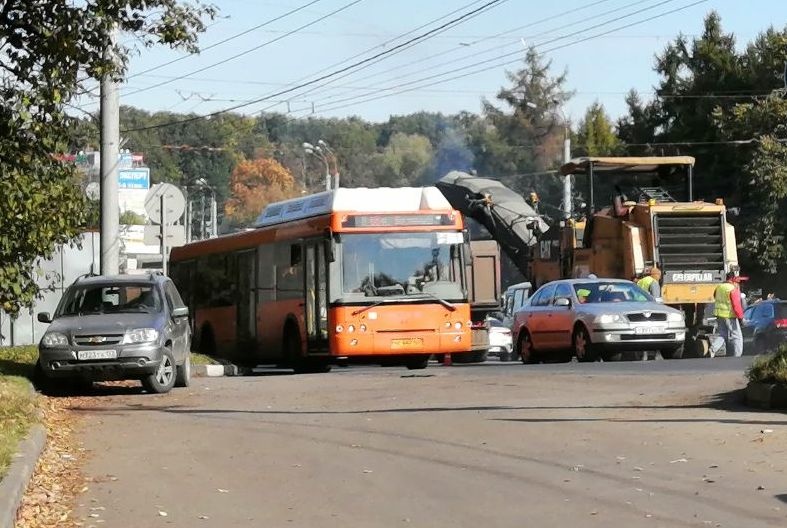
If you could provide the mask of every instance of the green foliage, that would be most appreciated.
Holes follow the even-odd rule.
[[[747,371],[746,375],[750,382],[754,382],[783,384],[787,384],[787,345],[783,345],[775,352],[768,355],[757,357]]]
[[[576,142],[579,146],[574,149],[573,155],[600,156],[606,156],[617,155],[621,153],[621,142],[615,134],[614,126],[600,102],[594,102],[587,110],[584,117],[580,122],[576,134]]]
[[[36,419],[37,401],[37,396],[31,389],[29,381],[22,378],[0,375],[0,480],[4,476],[11,462],[19,443],[25,436]]]
[[[176,0],[97,0],[85,2],[6,0],[0,8],[0,46],[3,50],[0,117],[0,217],[0,309],[12,314],[32,302],[40,290],[33,277],[37,258],[49,258],[55,245],[71,241],[88,222],[87,205],[77,183],[73,167],[58,162],[52,156],[67,146],[62,139],[71,136],[80,141],[95,138],[89,126],[72,125],[64,110],[66,103],[85,90],[87,78],[109,75],[121,78],[131,49],[121,44],[112,45],[113,53],[104,53],[114,28],[133,37],[126,40],[148,46],[159,43],[196,51],[197,33],[205,28],[201,18],[214,16],[215,8],[194,3],[184,4]]]
[[[147,222],[144,216],[133,211],[123,211],[119,216],[119,225],[143,225]]]
[[[382,174],[378,179],[378,185],[395,187],[416,185],[420,182],[429,168],[433,157],[433,150],[429,139],[421,135],[415,134],[409,135],[397,131],[390,139],[388,144],[383,150],[381,157]]]
[[[512,86],[500,90],[497,96],[501,108],[488,101],[483,102],[485,118],[495,129],[489,135],[480,139],[486,147],[495,152],[493,156],[481,156],[485,163],[478,169],[481,174],[505,176],[520,173],[539,172],[559,166],[562,161],[562,147],[566,129],[570,125],[561,114],[561,106],[573,95],[565,90],[566,73],[555,76],[550,73],[551,62],[544,62],[534,48],[527,51],[524,67],[507,75]],[[534,190],[548,203],[560,204],[560,183],[555,177],[526,176],[503,181],[524,194]]]

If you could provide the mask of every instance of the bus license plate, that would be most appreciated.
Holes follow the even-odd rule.
[[[423,338],[401,338],[399,339],[391,339],[391,350],[404,350],[423,349]]]
[[[665,334],[665,327],[637,327],[635,330],[635,334],[640,335],[644,335]]]
[[[77,352],[77,360],[88,360],[111,359],[117,359],[117,350],[82,350]]]

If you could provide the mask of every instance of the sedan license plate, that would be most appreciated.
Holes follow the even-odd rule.
[[[391,339],[391,350],[419,350],[423,348],[423,338],[400,338],[398,339]]]
[[[77,352],[77,360],[89,360],[112,359],[117,359],[117,350],[81,350]]]
[[[635,328],[635,334],[640,335],[647,335],[662,334],[666,333],[665,327],[648,327],[639,327]]]

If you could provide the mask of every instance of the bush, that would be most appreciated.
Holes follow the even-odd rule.
[[[784,344],[774,353],[756,358],[748,370],[747,375],[749,381],[754,382],[783,384],[787,385],[787,344]]]

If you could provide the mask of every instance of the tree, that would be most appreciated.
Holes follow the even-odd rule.
[[[496,131],[486,139],[492,140],[495,155],[486,157],[487,165],[478,169],[484,174],[497,175],[503,177],[523,173],[541,172],[555,167],[562,162],[562,147],[565,131],[570,124],[560,117],[560,107],[573,95],[564,89],[566,73],[554,76],[550,73],[551,61],[544,62],[535,49],[531,48],[526,53],[523,68],[507,75],[513,86],[499,90],[497,99],[503,106],[499,107],[488,101],[483,102],[484,114]],[[558,205],[561,199],[560,183],[555,177],[538,175],[503,179],[505,183],[521,193],[536,191],[546,204]]]
[[[147,222],[144,216],[133,211],[128,210],[120,213],[119,219],[119,225],[143,225]]]
[[[290,172],[275,159],[267,158],[259,158],[254,160],[240,161],[232,172],[230,184],[230,196],[225,203],[225,214],[236,226],[248,226],[254,221],[268,203],[279,201],[299,195],[301,191],[296,188],[295,180]]]
[[[718,129],[724,137],[752,137],[757,139],[756,148],[743,168],[741,186],[747,198],[742,205],[740,226],[743,232],[739,238],[755,264],[769,274],[775,274],[782,268],[787,257],[787,221],[784,217],[784,212],[787,207],[787,146],[784,141],[787,136],[787,101],[780,90],[757,102],[737,105],[730,111],[717,110],[714,114]]]
[[[603,106],[597,100],[587,110],[584,117],[579,123],[576,135],[577,147],[573,149],[575,154],[590,156],[599,156],[614,155],[620,153],[621,143],[616,134],[612,123],[605,111]]]
[[[6,0],[0,7],[0,47],[3,51],[0,67],[3,71],[0,90],[3,103],[0,107],[0,216],[0,307],[11,314],[32,303],[40,289],[33,278],[36,259],[50,257],[56,244],[69,242],[75,238],[86,221],[84,196],[77,184],[74,167],[56,160],[53,155],[63,148],[62,138],[67,137],[69,117],[65,114],[65,104],[86,90],[86,80],[107,74],[122,79],[130,49],[122,44],[111,45],[113,53],[105,53],[115,26],[145,47],[159,43],[196,51],[196,33],[204,29],[201,17],[214,15],[213,7],[181,3],[177,0],[94,0],[90,2],[63,2],[59,0]]]
[[[426,137],[416,134],[395,133],[390,140],[380,156],[381,160],[382,175],[378,179],[378,185],[395,187],[419,185],[429,167],[433,156],[432,146]]]

